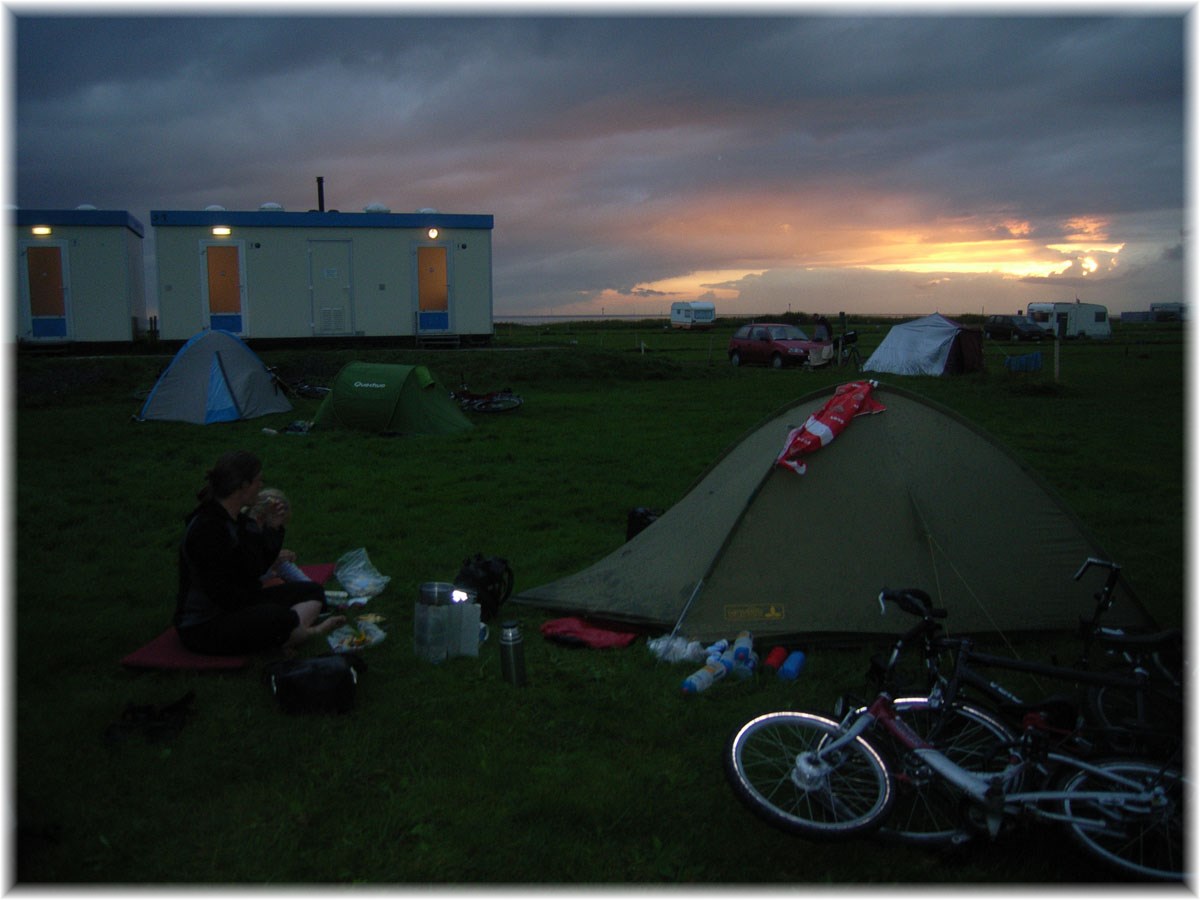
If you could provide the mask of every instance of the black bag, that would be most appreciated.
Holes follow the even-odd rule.
[[[506,560],[499,557],[487,557],[477,553],[472,557],[466,559],[454,581],[455,586],[474,592],[481,608],[480,617],[483,622],[490,622],[497,614],[500,607],[509,597],[513,588],[513,573]]]
[[[366,663],[355,654],[338,654],[331,653],[313,657],[280,661],[269,664],[264,670],[264,678],[283,710],[289,713],[344,713],[354,708],[358,673],[366,670]]]

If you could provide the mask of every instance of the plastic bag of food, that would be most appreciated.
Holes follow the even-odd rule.
[[[382,592],[390,581],[390,577],[382,575],[371,563],[365,548],[359,548],[343,555],[335,565],[335,577],[350,596],[355,598],[372,597]]]

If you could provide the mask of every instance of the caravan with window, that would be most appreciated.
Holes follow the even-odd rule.
[[[1111,328],[1107,308],[1102,305],[1083,303],[1077,300],[1073,303],[1065,302],[1036,302],[1028,304],[1027,318],[1046,331],[1060,338],[1088,337],[1093,338],[1107,338],[1111,336]]]

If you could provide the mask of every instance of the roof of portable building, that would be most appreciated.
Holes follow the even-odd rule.
[[[170,226],[203,226],[222,225],[246,227],[289,227],[425,228],[430,227],[491,230],[494,226],[493,215],[425,212],[411,213],[346,213],[335,211],[292,212],[276,210],[231,211],[227,210],[173,211],[151,210],[151,222],[155,227]]]
[[[42,209],[16,209],[15,214],[15,224],[19,227],[26,227],[38,225],[61,226],[117,226],[127,228],[139,237],[144,237],[144,227],[141,222],[126,211],[120,210],[76,209],[68,210]]]

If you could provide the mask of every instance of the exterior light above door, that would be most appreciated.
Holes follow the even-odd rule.
[[[429,228],[427,233],[430,240],[436,240],[440,233],[438,228],[434,227],[433,228]]]
[[[39,236],[47,236],[52,234],[52,230],[50,226],[32,226],[32,234]]]
[[[231,233],[231,228],[227,226],[214,226],[211,233],[215,236],[229,236]]]

